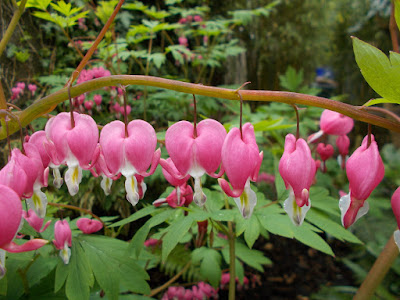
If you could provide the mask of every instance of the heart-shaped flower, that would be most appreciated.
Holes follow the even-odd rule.
[[[86,234],[90,234],[98,231],[102,229],[103,228],[103,224],[100,221],[87,218],[80,218],[77,222],[76,224],[79,229],[84,233]]]
[[[250,180],[254,182],[257,181],[258,174],[263,158],[263,152],[259,153],[259,149],[257,145],[254,132],[254,127],[249,123],[245,123],[242,128],[242,134],[238,128],[233,128],[227,135],[222,148],[222,164],[232,188],[231,188],[226,180],[221,178],[218,181],[222,189],[228,196],[233,197],[244,218],[249,218],[257,202],[256,194],[250,189]]]
[[[140,198],[139,192],[138,181],[135,174],[145,177],[150,176],[156,170],[161,154],[160,148],[156,150],[157,140],[156,134],[154,128],[148,123],[142,120],[134,120],[129,123],[127,127],[127,132],[125,132],[125,124],[120,121],[114,121],[104,126],[100,135],[100,143],[104,156],[107,167],[111,174],[116,175],[120,173],[126,178],[125,185],[127,195],[127,199],[132,205],[136,205]],[[151,166],[149,172],[146,171]]]
[[[173,164],[183,178],[188,174],[193,177],[195,181],[194,194],[194,200],[197,205],[202,206],[206,202],[206,197],[201,188],[201,176],[205,173],[213,177],[220,177],[223,173],[222,167],[219,174],[215,174],[218,168],[221,164],[221,151],[226,135],[226,131],[222,124],[212,119],[207,119],[198,123],[195,130],[192,123],[185,121],[181,121],[174,124],[168,128],[165,138],[166,148]],[[179,177],[179,173],[174,175],[174,167],[168,168],[168,164],[164,164],[163,168],[177,178]]]

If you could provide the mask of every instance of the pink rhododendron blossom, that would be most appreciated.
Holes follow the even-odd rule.
[[[320,120],[320,128],[321,130],[313,135],[309,142],[312,142],[320,138],[323,134],[334,135],[346,135],[353,129],[354,125],[354,120],[349,117],[334,111],[324,110],[321,115]]]
[[[60,252],[59,254],[65,264],[68,264],[70,259],[71,253],[70,247],[72,246],[72,235],[71,230],[69,224],[67,220],[60,220],[55,223],[54,232],[54,238],[53,242],[55,246]]]
[[[257,181],[259,171],[263,157],[263,152],[259,153],[259,149],[255,139],[254,128],[250,123],[245,123],[242,128],[242,135],[238,127],[231,129],[225,139],[222,149],[222,164],[232,188],[231,188],[226,180],[221,178],[218,181],[222,189],[228,196],[233,197],[235,202],[244,218],[248,218],[250,217],[257,202],[257,198],[255,192],[251,190],[250,184],[250,180],[254,182]]]
[[[90,234],[98,231],[102,229],[103,228],[103,224],[100,221],[87,218],[80,218],[77,222],[76,224],[79,229],[84,233],[86,234]]]
[[[120,173],[126,178],[125,187],[127,194],[127,199],[132,205],[136,205],[140,198],[138,183],[135,174],[145,177],[149,176],[154,173],[159,161],[161,153],[159,148],[156,152],[157,138],[154,128],[148,123],[142,120],[134,120],[129,123],[127,127],[127,136],[125,132],[125,124],[120,121],[114,121],[104,126],[101,132],[100,139],[100,144],[103,151],[104,157],[107,167],[111,174],[116,175]],[[146,170],[151,166],[149,173]]]
[[[43,225],[44,219],[39,217],[32,208],[27,211],[22,211],[22,215],[23,217],[34,230],[40,233],[41,233],[45,231],[47,229],[51,222],[51,220],[47,221],[45,225],[43,227]]]
[[[396,189],[391,198],[391,206],[397,222],[398,227],[399,229],[400,227],[400,187]],[[394,238],[395,242],[399,249],[400,249],[400,230],[398,229],[394,231]]]
[[[14,190],[6,186],[0,184],[0,256],[0,279],[4,276],[6,271],[5,266],[5,251],[16,253],[36,250],[46,244],[48,241],[41,239],[32,239],[20,245],[13,242],[21,225],[22,213],[22,206],[20,198]]]
[[[369,205],[366,200],[384,177],[384,166],[381,157],[379,153],[378,146],[372,134],[371,136],[371,143],[368,147],[368,136],[365,137],[360,147],[351,155],[346,164],[346,172],[349,182],[349,194],[342,196],[339,202],[339,207],[341,211],[342,221],[343,226],[347,228],[353,224],[358,219],[367,213],[369,209]]]
[[[341,135],[337,137],[336,141],[336,145],[338,149],[340,154],[337,159],[338,159],[338,164],[342,167],[340,168],[345,169],[346,162],[348,158],[349,148],[350,144],[350,140],[347,135]]]
[[[284,181],[286,188],[290,190],[289,196],[284,203],[284,208],[287,213],[294,224],[298,226],[301,225],[307,212],[311,206],[311,202],[309,198],[309,190],[314,178],[316,171],[315,162],[311,155],[311,152],[307,143],[304,139],[297,139],[293,134],[287,134],[285,141],[285,145],[284,152],[279,163],[279,171]]]
[[[206,202],[206,197],[202,190],[201,183],[201,177],[206,173],[213,177],[219,177],[223,174],[223,169],[220,170],[220,174],[215,174],[218,168],[221,164],[221,151],[226,135],[226,129],[218,122],[211,119],[207,119],[198,123],[196,127],[196,137],[194,127],[190,122],[182,121],[176,123],[168,128],[165,138],[166,148],[175,167],[168,167],[168,164],[163,163],[163,168],[173,176],[179,179],[179,175],[186,177],[188,174],[193,177],[195,182],[194,191],[194,200],[197,205],[202,206]],[[179,174],[175,173],[175,169],[179,171]]]
[[[71,119],[69,113],[61,113],[47,122],[45,130],[48,141],[46,148],[51,160],[51,167],[56,168],[61,164],[65,164],[69,167],[65,174],[65,181],[67,185],[69,193],[73,196],[77,194],[79,190],[79,185],[82,179],[82,169],[90,169],[96,162],[101,151],[98,146],[99,134],[96,123],[89,115],[74,113],[73,112],[75,127],[71,127]]]

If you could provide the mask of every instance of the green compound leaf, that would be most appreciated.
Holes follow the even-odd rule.
[[[332,250],[328,244],[326,243],[324,239],[320,237],[317,233],[311,230],[310,230],[308,226],[303,226],[307,224],[305,222],[302,226],[298,226],[298,227],[293,225],[294,231],[294,237],[299,241],[304,244],[309,246],[324,253],[334,256],[334,254]]]
[[[204,251],[204,255],[200,265],[200,272],[202,276],[203,276],[210,282],[212,286],[217,287],[218,287],[221,277],[222,272],[221,269],[221,256],[219,252],[213,249],[207,249]]]
[[[263,272],[264,271],[262,265],[271,264],[272,264],[272,262],[269,258],[265,257],[261,251],[250,249],[242,243],[236,242],[235,245],[235,251],[236,257],[248,265],[261,272]]]
[[[388,102],[400,104],[400,73],[399,54],[391,54],[390,59],[380,50],[354,37],[353,38],[353,45],[356,61],[365,79],[368,83],[380,96],[388,101]]]
[[[194,220],[190,216],[186,216],[182,218],[175,220],[172,225],[167,228],[167,233],[163,239],[162,248],[162,260],[164,263],[169,254],[175,247],[184,236],[188,232],[192,225]]]

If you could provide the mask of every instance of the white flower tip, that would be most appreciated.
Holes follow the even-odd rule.
[[[238,207],[243,217],[246,219],[250,218],[257,203],[257,198],[256,193],[252,190],[251,190],[250,186],[251,185],[246,183],[245,188],[240,197],[234,198],[234,200]]]
[[[202,207],[205,203],[207,199],[206,195],[203,193],[201,183],[201,178],[199,177],[194,177],[195,182],[194,189],[193,201],[200,207]]]
[[[61,188],[61,187],[63,183],[63,178],[62,178],[60,173],[59,168],[54,168],[53,171],[53,175],[54,179],[53,180],[53,184],[57,189]]]
[[[311,206],[311,201],[312,200],[308,199],[308,205],[306,205],[306,204],[301,207],[297,205],[293,191],[291,189],[291,191],[288,198],[284,201],[284,209],[289,216],[294,225],[298,226],[302,225],[303,222],[307,213]]]
[[[137,181],[135,176],[133,174],[132,176],[126,177],[125,185],[126,193],[126,199],[134,206],[138,203],[139,199],[139,195],[137,191],[138,191],[137,186]]]
[[[71,251],[67,244],[68,243],[65,243],[64,248],[60,250],[60,252],[59,254],[65,265],[66,263],[66,266],[69,262],[71,254]]]
[[[68,188],[68,190],[71,196],[73,196],[77,194],[79,190],[79,185],[82,179],[82,170],[79,166],[75,166],[73,167],[69,167],[65,174],[65,181]]]
[[[36,188],[38,189],[34,189],[34,192],[31,198],[29,198],[26,200],[29,208],[34,210],[35,212],[40,218],[44,218],[46,214],[47,204],[48,203],[46,194],[41,191],[40,188]]]
[[[2,249],[0,249],[0,279],[4,277],[6,273],[5,261],[5,257],[6,251]]]
[[[339,201],[339,208],[341,212],[341,221],[343,226],[345,226],[344,223],[344,217],[347,211],[350,206],[350,200],[351,202],[350,193],[341,197]]]
[[[106,196],[110,195],[111,192],[112,180],[108,177],[104,175],[102,175],[101,187],[103,190]]]
[[[399,249],[400,252],[400,230],[396,230],[393,235],[394,235],[394,240],[396,244]]]

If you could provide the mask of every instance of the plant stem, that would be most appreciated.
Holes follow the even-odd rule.
[[[99,43],[100,43],[108,29],[111,25],[115,17],[116,16],[125,0],[119,0],[119,1],[114,10],[112,14],[102,29],[100,33],[89,50],[88,51],[76,69],[73,73],[71,77],[68,81],[66,85],[70,84],[72,85],[93,54],[95,50],[96,50]]]
[[[3,87],[1,81],[0,82],[0,109],[7,109],[7,103],[4,92]]]
[[[235,298],[236,280],[235,259],[235,234],[233,231],[232,226],[232,222],[228,222],[229,233],[228,237],[229,247],[229,272],[230,276],[229,285],[229,300],[234,300]]]
[[[151,297],[157,294],[168,287],[174,282],[190,267],[191,263],[191,261],[189,261],[184,267],[184,268],[168,281],[164,284],[163,285],[152,290],[149,295]]]
[[[356,294],[353,300],[368,300],[373,296],[376,289],[384,278],[387,272],[388,272],[399,253],[399,250],[396,244],[395,245],[393,234],[390,238],[369,272],[363,282]]]
[[[277,102],[291,104],[297,104],[318,107],[338,112],[357,120],[388,129],[395,132],[400,132],[400,124],[396,122],[373,114],[348,104],[321,97],[291,92],[257,90],[243,90],[240,92],[244,101]],[[75,97],[86,92],[97,90],[107,86],[130,85],[139,85],[150,86],[172,90],[180,92],[232,100],[238,100],[237,91],[231,89],[221,88],[190,83],[150,76],[136,75],[115,75],[94,79],[71,87],[71,96]],[[68,95],[67,88],[65,87],[58,91],[41,99],[36,100],[34,103],[21,112],[16,112],[15,115],[19,117],[22,126],[26,126],[37,118],[53,110],[56,105],[68,99]],[[11,120],[9,124],[10,135],[20,128],[15,120]],[[6,138],[5,130],[1,127],[0,136],[0,140]]]
[[[1,56],[5,49],[16,27],[21,16],[24,11],[27,0],[22,0],[18,8],[19,9],[16,9],[8,27],[3,37],[0,42],[0,56]]]

